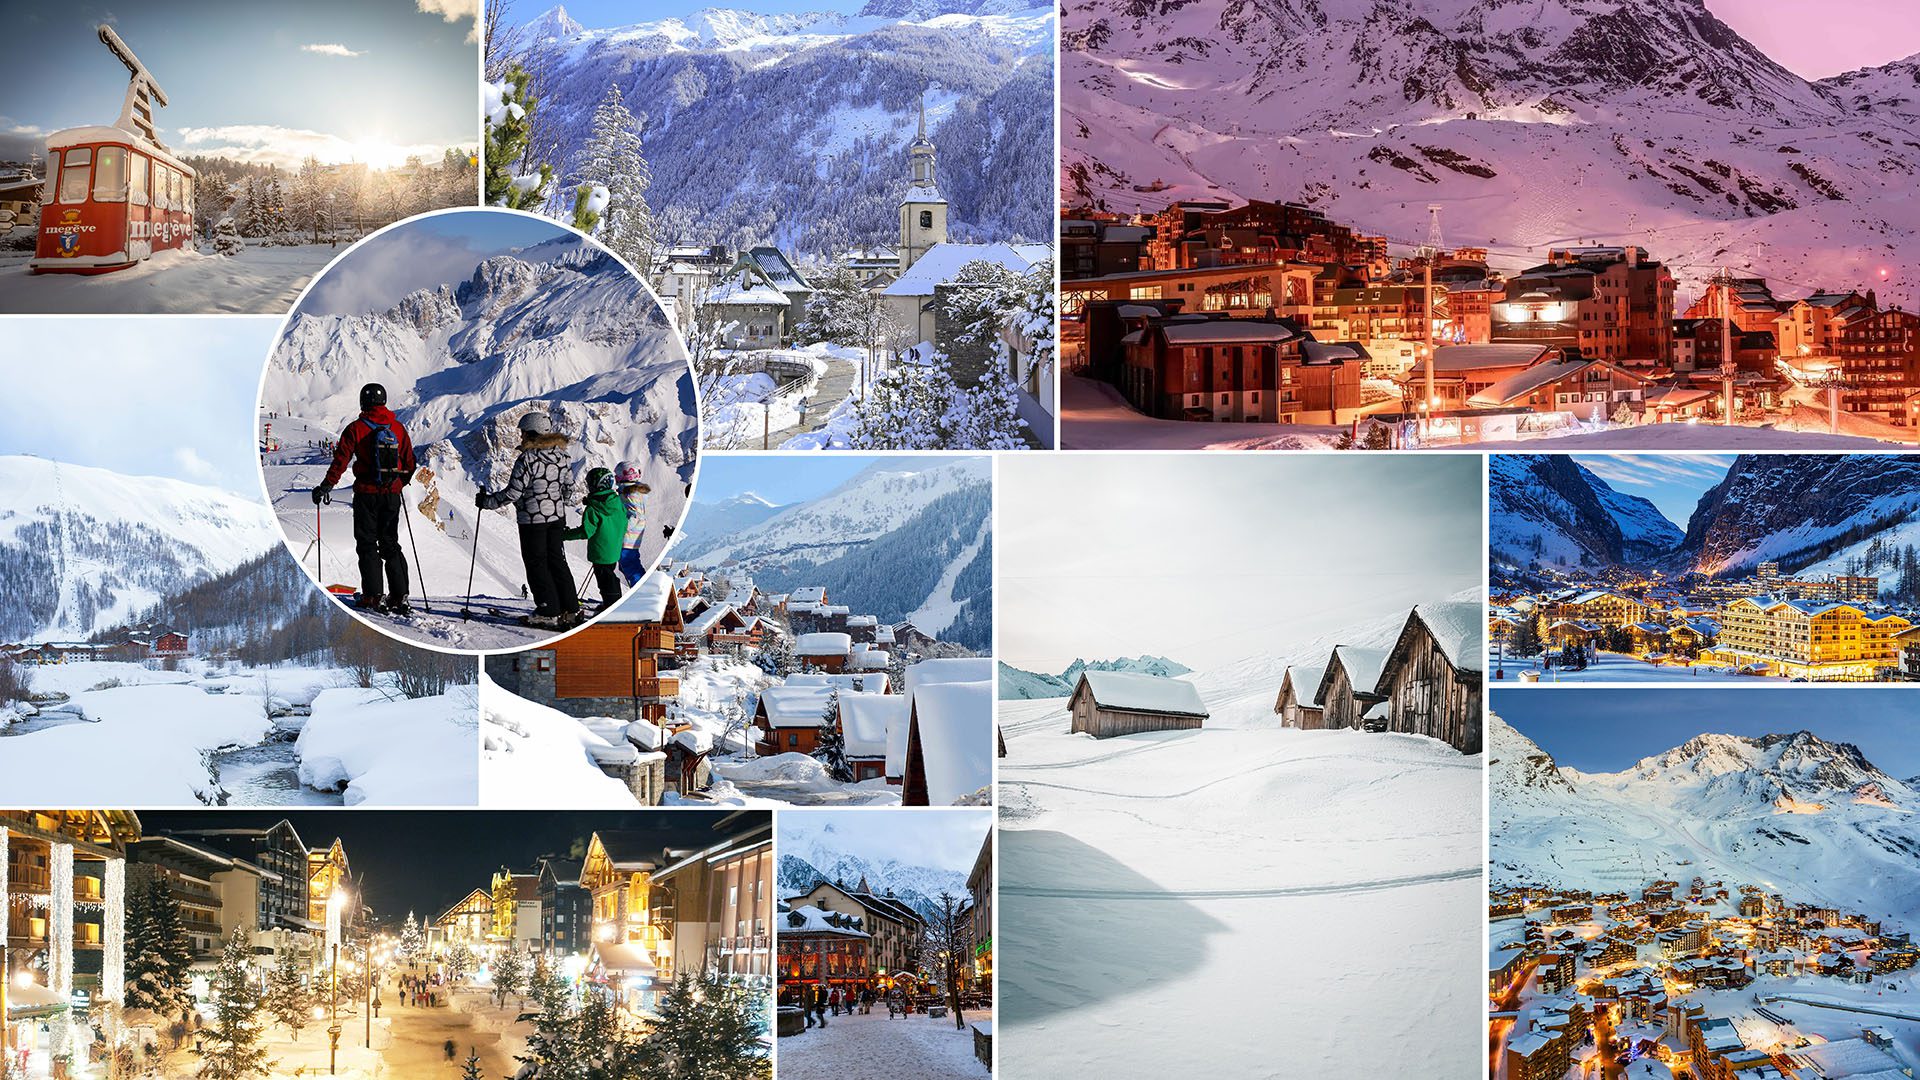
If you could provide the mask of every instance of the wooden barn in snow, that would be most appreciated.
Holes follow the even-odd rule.
[[[1317,697],[1325,671],[1324,666],[1291,665],[1287,668],[1275,706],[1275,713],[1281,717],[1281,727],[1305,730],[1318,730],[1324,727],[1322,710]]]
[[[1465,754],[1481,753],[1483,746],[1481,707],[1484,664],[1484,640],[1479,603],[1470,601],[1446,601],[1415,606],[1385,658],[1373,690],[1388,705],[1388,730],[1436,737]]]
[[[1136,673],[1083,670],[1070,699],[1071,732],[1085,732],[1103,738],[1152,731],[1199,729],[1209,715],[1192,682]]]
[[[1334,648],[1318,687],[1317,700],[1322,710],[1324,727],[1330,729],[1360,729],[1366,712],[1383,699],[1376,689],[1388,653],[1385,649],[1341,645]]]

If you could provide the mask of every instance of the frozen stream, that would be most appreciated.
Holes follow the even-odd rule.
[[[342,806],[343,795],[314,790],[303,786],[298,779],[299,761],[295,743],[291,741],[271,741],[260,745],[217,752],[213,757],[219,771],[221,785],[230,793],[229,806]]]

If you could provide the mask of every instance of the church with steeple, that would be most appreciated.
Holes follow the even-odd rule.
[[[936,245],[946,242],[948,238],[947,224],[948,204],[939,191],[936,179],[936,149],[927,132],[924,96],[920,103],[917,135],[908,148],[910,170],[909,185],[900,203],[899,270],[902,274]]]

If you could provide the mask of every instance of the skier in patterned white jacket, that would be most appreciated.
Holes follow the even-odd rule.
[[[582,616],[575,585],[565,556],[566,512],[573,493],[571,456],[566,435],[555,432],[545,412],[532,412],[521,417],[518,426],[523,438],[506,487],[499,492],[479,491],[475,502],[482,511],[510,504],[515,508],[524,567],[535,605],[534,613],[523,621],[532,626],[559,629],[578,623]]]

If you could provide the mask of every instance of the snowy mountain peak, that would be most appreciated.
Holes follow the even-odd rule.
[[[67,464],[30,456],[0,456],[0,578],[8,583],[9,602],[0,606],[0,640],[81,638],[124,621],[158,601],[253,558],[280,542],[270,515],[258,501],[218,489],[166,478],[128,476],[99,468]]]
[[[544,12],[529,24],[529,30],[535,37],[543,39],[565,39],[570,38],[582,32],[585,28],[570,16],[564,6],[557,5]]]
[[[1805,730],[1754,737],[1709,733],[1695,736],[1679,746],[1637,762],[1629,774],[1637,781],[1654,781],[1673,788],[1700,788],[1705,794],[1741,797],[1750,804],[1756,798],[1778,803],[1781,798],[1811,802],[1849,795],[1868,785],[1884,793],[1900,783],[1873,766],[1856,745],[1827,741]]]
[[[1575,791],[1574,784],[1563,774],[1550,754],[1497,715],[1489,713],[1488,761],[1495,790],[1504,794],[1511,789],[1522,788],[1571,794]]]

